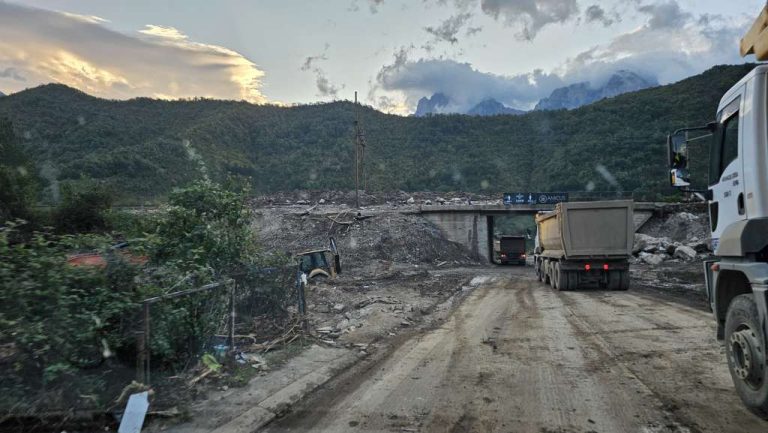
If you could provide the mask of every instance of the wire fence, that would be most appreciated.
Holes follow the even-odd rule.
[[[122,410],[128,395],[140,388],[152,387],[155,391],[153,410],[163,410],[194,394],[194,386],[200,375],[216,365],[232,365],[243,352],[264,352],[299,335],[297,311],[298,300],[294,266],[285,267],[252,269],[247,272],[204,285],[195,285],[190,282],[167,290],[164,294],[144,299],[124,314],[121,322],[110,325],[113,336],[96,338],[89,344],[83,344],[73,371],[67,371],[68,381],[40,385],[33,371],[5,369],[0,376],[0,388],[7,399],[0,397],[0,430],[18,421],[55,419],[47,427],[80,416],[91,418],[96,414],[104,414]],[[2,361],[13,362],[12,348],[0,345],[0,349],[10,352],[1,354]],[[123,342],[109,347],[106,340]],[[288,338],[282,338],[288,329],[292,330]],[[88,395],[82,395],[81,389],[90,389]],[[215,364],[205,365],[206,358]]]

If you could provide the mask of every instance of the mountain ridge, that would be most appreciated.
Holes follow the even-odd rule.
[[[353,189],[352,176],[355,105],[348,101],[290,107],[281,107],[210,99],[171,101],[140,98],[122,101],[100,99],[62,85],[46,85],[8,95],[0,99],[0,117],[9,117],[22,144],[49,180],[43,199],[50,199],[56,184],[78,184],[84,177],[99,180],[112,188],[118,201],[132,203],[161,199],[173,188],[205,176],[221,181],[232,175],[246,177],[256,193],[300,189]],[[665,163],[665,137],[669,130],[710,122],[722,94],[755,65],[720,66],[673,84],[627,93],[572,110],[536,111],[514,116],[474,116],[454,114],[441,116],[407,117],[385,114],[366,106],[359,110],[366,137],[366,179],[371,190],[481,191],[485,192],[615,190],[594,168],[600,164],[614,174],[624,192],[635,192],[636,198],[659,199],[672,192],[667,183]]]
[[[544,110],[573,109],[607,98],[630,92],[641,90],[658,85],[656,81],[645,78],[631,71],[620,70],[612,74],[604,86],[594,87],[588,82],[580,82],[555,89],[548,98],[542,98],[533,110]]]

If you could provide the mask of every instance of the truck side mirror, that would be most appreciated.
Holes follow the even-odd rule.
[[[678,132],[667,136],[668,158],[668,162],[670,170],[670,184],[674,187],[685,187],[690,186],[690,176],[687,168],[688,164],[688,154],[687,137],[685,132]]]

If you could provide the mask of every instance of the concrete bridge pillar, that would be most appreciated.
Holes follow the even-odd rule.
[[[477,213],[428,213],[423,216],[440,228],[443,232],[448,240],[458,243],[467,247],[475,258],[490,261],[489,227],[488,216]]]

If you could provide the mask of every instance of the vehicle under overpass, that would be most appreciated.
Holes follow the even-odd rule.
[[[444,232],[447,239],[465,246],[471,252],[475,259],[492,261],[494,217],[512,215],[528,214],[533,215],[539,212],[554,210],[554,205],[491,205],[487,204],[469,205],[449,205],[422,205],[418,212],[433,223]],[[659,203],[636,202],[634,212],[635,230],[639,229],[656,213],[663,213],[665,204]]]

